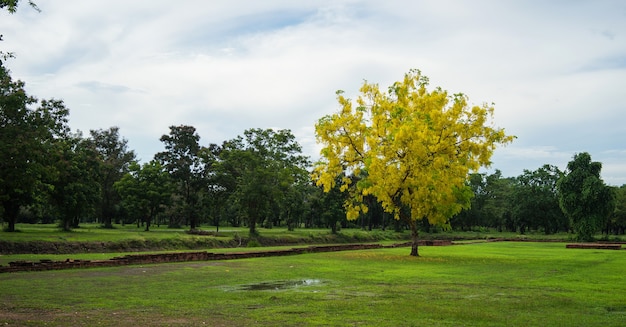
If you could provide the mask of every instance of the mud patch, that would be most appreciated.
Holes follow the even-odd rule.
[[[624,306],[614,306],[606,307],[607,312],[612,313],[622,314],[626,314],[626,305]]]

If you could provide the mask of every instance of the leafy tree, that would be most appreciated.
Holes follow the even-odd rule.
[[[470,206],[464,209],[459,213],[450,219],[450,223],[453,228],[457,228],[459,227],[463,230],[470,230],[475,226],[484,226],[484,207],[488,197],[486,183],[485,174],[477,173],[473,173],[468,176],[466,184],[472,191],[473,195],[470,201]]]
[[[52,155],[55,171],[55,176],[50,193],[55,212],[60,219],[60,226],[63,230],[68,231],[79,226],[80,218],[94,213],[100,193],[100,187],[97,174],[99,163],[95,152],[88,142],[79,134],[67,136],[55,142],[56,150]]]
[[[338,226],[340,222],[346,218],[346,212],[343,206],[346,200],[345,193],[340,191],[339,187],[337,185],[327,192],[324,192],[321,199],[321,217],[326,226],[331,228],[332,234],[336,234],[338,230]]]
[[[224,185],[229,191],[231,202],[237,204],[239,211],[246,217],[251,236],[257,234],[257,223],[261,223],[275,212],[276,208],[286,208],[289,197],[284,194],[289,194],[297,184],[301,183],[303,178],[307,176],[304,169],[308,162],[306,158],[301,155],[301,148],[289,130],[255,129],[245,130],[244,135],[224,143],[220,156],[220,161],[218,169],[219,173],[229,175],[229,182]]]
[[[342,178],[340,190],[349,191],[350,197],[346,204],[347,218],[353,220],[368,210],[363,197],[372,194],[387,211],[411,226],[412,242],[411,255],[418,256],[418,220],[427,219],[431,224],[440,225],[447,224],[449,218],[468,205],[471,194],[465,184],[469,171],[487,165],[496,145],[512,142],[513,137],[505,135],[504,130],[488,126],[488,119],[494,111],[492,105],[469,106],[467,97],[461,94],[450,95],[439,87],[432,91],[427,91],[428,79],[416,70],[411,70],[402,81],[394,83],[386,94],[380,91],[378,85],[365,82],[354,107],[352,101],[343,97],[342,92],[338,91],[338,99],[341,109],[338,113],[321,118],[316,125],[317,140],[324,146],[321,152],[322,159],[316,166],[313,177],[328,192],[336,185],[336,176],[346,171],[358,176],[362,170],[366,172],[366,177],[353,184],[349,178]]]
[[[600,162],[592,162],[591,157],[588,153],[584,152],[574,155],[573,160],[568,163],[566,172],[557,183],[557,187],[559,194],[559,204],[566,216],[570,219],[572,227],[576,234],[577,239],[581,241],[591,241],[595,232],[606,223],[609,216],[614,211],[614,201],[612,192],[610,188],[606,186],[600,176],[602,165]]]
[[[613,188],[615,201],[615,208],[610,220],[610,225],[607,230],[607,234],[610,232],[609,229],[612,229],[614,234],[624,234],[626,227],[626,184],[625,184],[618,188],[616,187]]]
[[[166,151],[155,154],[155,158],[170,174],[172,179],[176,186],[177,202],[178,211],[186,218],[191,230],[197,229],[199,218],[199,196],[205,182],[203,175],[203,166],[199,156],[201,149],[199,142],[200,137],[193,126],[183,125],[178,126],[170,126],[170,135],[163,135],[160,139],[165,145]]]
[[[67,119],[69,111],[60,100],[42,100],[37,108],[31,108],[39,102],[33,97],[27,94],[22,81],[14,81],[7,70],[0,61],[0,159],[0,205],[2,209],[3,218],[8,224],[7,231],[14,231],[17,218],[20,208],[30,204],[34,198],[34,193],[41,183],[42,177],[48,173],[50,165],[49,154],[55,138],[68,132]]]
[[[216,228],[216,232],[219,232],[220,223],[225,215],[229,193],[228,190],[232,188],[225,185],[233,185],[233,179],[226,174],[220,174],[217,170],[220,154],[223,148],[216,144],[211,144],[207,147],[203,147],[200,151],[199,155],[203,169],[203,177],[205,181],[203,193],[203,197],[204,203],[203,207],[206,211],[206,215],[211,217],[211,222]]]
[[[118,181],[114,183],[114,187],[122,198],[122,204],[128,212],[136,217],[138,222],[142,218],[145,223],[145,230],[148,232],[152,222],[158,213],[162,212],[165,205],[169,203],[171,196],[170,176],[157,161],[154,160],[141,166],[137,163],[132,163],[129,168],[130,172],[126,174]]]
[[[123,175],[128,172],[128,167],[135,159],[135,153],[127,148],[127,140],[120,136],[118,127],[112,127],[106,130],[90,130],[90,141],[97,152],[100,163],[99,168],[99,180],[101,191],[99,216],[100,220],[105,228],[112,228],[113,217],[115,216],[119,202],[119,197],[113,186],[115,182],[122,178]]]
[[[540,227],[544,229],[545,234],[550,234],[569,229],[567,219],[560,208],[557,189],[557,182],[561,178],[562,174],[558,167],[547,164],[534,171],[524,170],[523,174],[517,177],[514,189],[513,202],[513,211],[512,215],[522,235],[528,227],[536,229]]]
[[[463,230],[471,230],[474,226],[492,227],[497,228],[500,232],[505,224],[505,219],[511,206],[511,189],[513,184],[511,180],[507,178],[502,178],[502,171],[496,170],[493,174],[479,173],[470,173],[467,183],[474,195],[471,199],[471,204],[469,208],[463,210],[451,219],[451,224],[453,228],[460,228]]]
[[[17,9],[19,2],[19,0],[0,0],[0,9],[2,9],[6,8],[9,12],[10,13],[14,13],[18,10]],[[34,9],[38,11],[40,11],[36,4],[31,0],[28,1],[28,2],[30,6]]]

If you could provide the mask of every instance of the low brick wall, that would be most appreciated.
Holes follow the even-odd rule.
[[[204,251],[200,252],[187,252],[171,253],[149,254],[135,254],[117,257],[107,260],[79,260],[67,259],[63,261],[41,260],[40,262],[22,261],[10,262],[8,266],[0,266],[0,272],[36,271],[99,267],[112,267],[116,266],[182,262],[221,260],[228,260],[248,258],[294,255],[306,253],[325,252],[382,248],[383,246],[379,244],[349,244],[346,245],[312,246],[304,248],[296,248],[281,250],[250,252],[214,253]]]
[[[572,244],[566,244],[566,248],[583,249],[604,249],[617,250],[621,250],[622,248],[621,244],[614,244],[592,243],[574,243]]]

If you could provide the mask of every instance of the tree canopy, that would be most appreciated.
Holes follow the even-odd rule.
[[[615,206],[612,189],[606,186],[600,176],[602,165],[600,162],[592,162],[591,157],[589,153],[584,152],[575,155],[572,161],[568,162],[566,174],[557,182],[557,186],[559,193],[559,204],[566,216],[570,218],[572,226],[577,235],[578,240],[583,241],[591,241],[595,232],[606,223],[613,211]]]
[[[155,160],[159,162],[170,174],[173,181],[177,187],[177,192],[180,200],[177,204],[183,216],[189,223],[191,231],[197,228],[198,222],[198,218],[199,210],[198,206],[199,198],[199,191],[204,187],[204,178],[203,180],[204,168],[199,155],[202,148],[199,144],[200,137],[197,133],[195,127],[187,125],[181,125],[179,126],[170,126],[170,131],[169,135],[162,135],[161,140],[164,144],[166,151],[160,152],[155,155]]]
[[[247,129],[243,135],[224,143],[217,168],[219,174],[225,174],[231,176],[231,181],[223,184],[224,187],[229,188],[230,200],[237,204],[239,211],[247,220],[251,235],[257,234],[256,225],[271,216],[280,216],[281,212],[288,217],[292,210],[291,203],[297,195],[298,185],[303,185],[309,179],[306,172],[307,158],[301,155],[301,148],[290,130],[254,129]]]
[[[101,192],[100,193],[100,208],[98,214],[104,227],[111,228],[113,219],[116,215],[119,202],[119,197],[113,186],[128,170],[131,163],[135,161],[135,155],[134,151],[128,149],[127,140],[121,137],[117,126],[104,130],[100,129],[96,130],[90,130],[90,137],[89,142],[96,152],[99,160],[98,174]]]
[[[157,214],[163,210],[165,205],[169,203],[171,196],[170,176],[155,159],[142,165],[135,162],[130,164],[129,168],[129,172],[122,176],[118,181],[114,183],[114,187],[122,198],[122,204],[129,213],[137,218],[138,226],[141,218],[145,223],[145,231],[149,231],[150,225]]]
[[[67,121],[69,111],[60,100],[45,100],[39,101],[26,93],[24,81],[14,81],[0,60],[0,159],[0,205],[2,209],[4,218],[8,223],[7,230],[14,231],[16,219],[21,207],[32,203],[35,191],[42,182],[42,177],[51,164],[48,157],[56,139],[63,136],[68,132]]]
[[[496,145],[510,143],[514,138],[505,134],[504,130],[488,124],[494,110],[492,105],[468,106],[468,98],[462,94],[451,95],[440,88],[428,91],[428,79],[417,70],[411,70],[402,80],[393,84],[386,93],[381,92],[377,84],[364,83],[355,104],[338,92],[338,100],[341,108],[338,113],[321,118],[316,125],[317,141],[322,144],[321,157],[314,170],[313,177],[327,192],[335,186],[337,176],[345,171],[359,177],[354,181],[346,176],[340,180],[341,191],[349,191],[350,197],[345,204],[348,219],[356,219],[360,213],[368,212],[363,196],[374,195],[384,209],[411,226],[413,237],[412,255],[418,256],[416,220],[426,219],[433,224],[446,224],[449,218],[468,205],[471,193],[465,185],[469,172],[488,165]]]

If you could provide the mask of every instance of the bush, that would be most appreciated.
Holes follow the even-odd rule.
[[[256,247],[260,247],[261,245],[258,240],[254,239],[252,239],[247,242],[247,247],[249,248]]]

